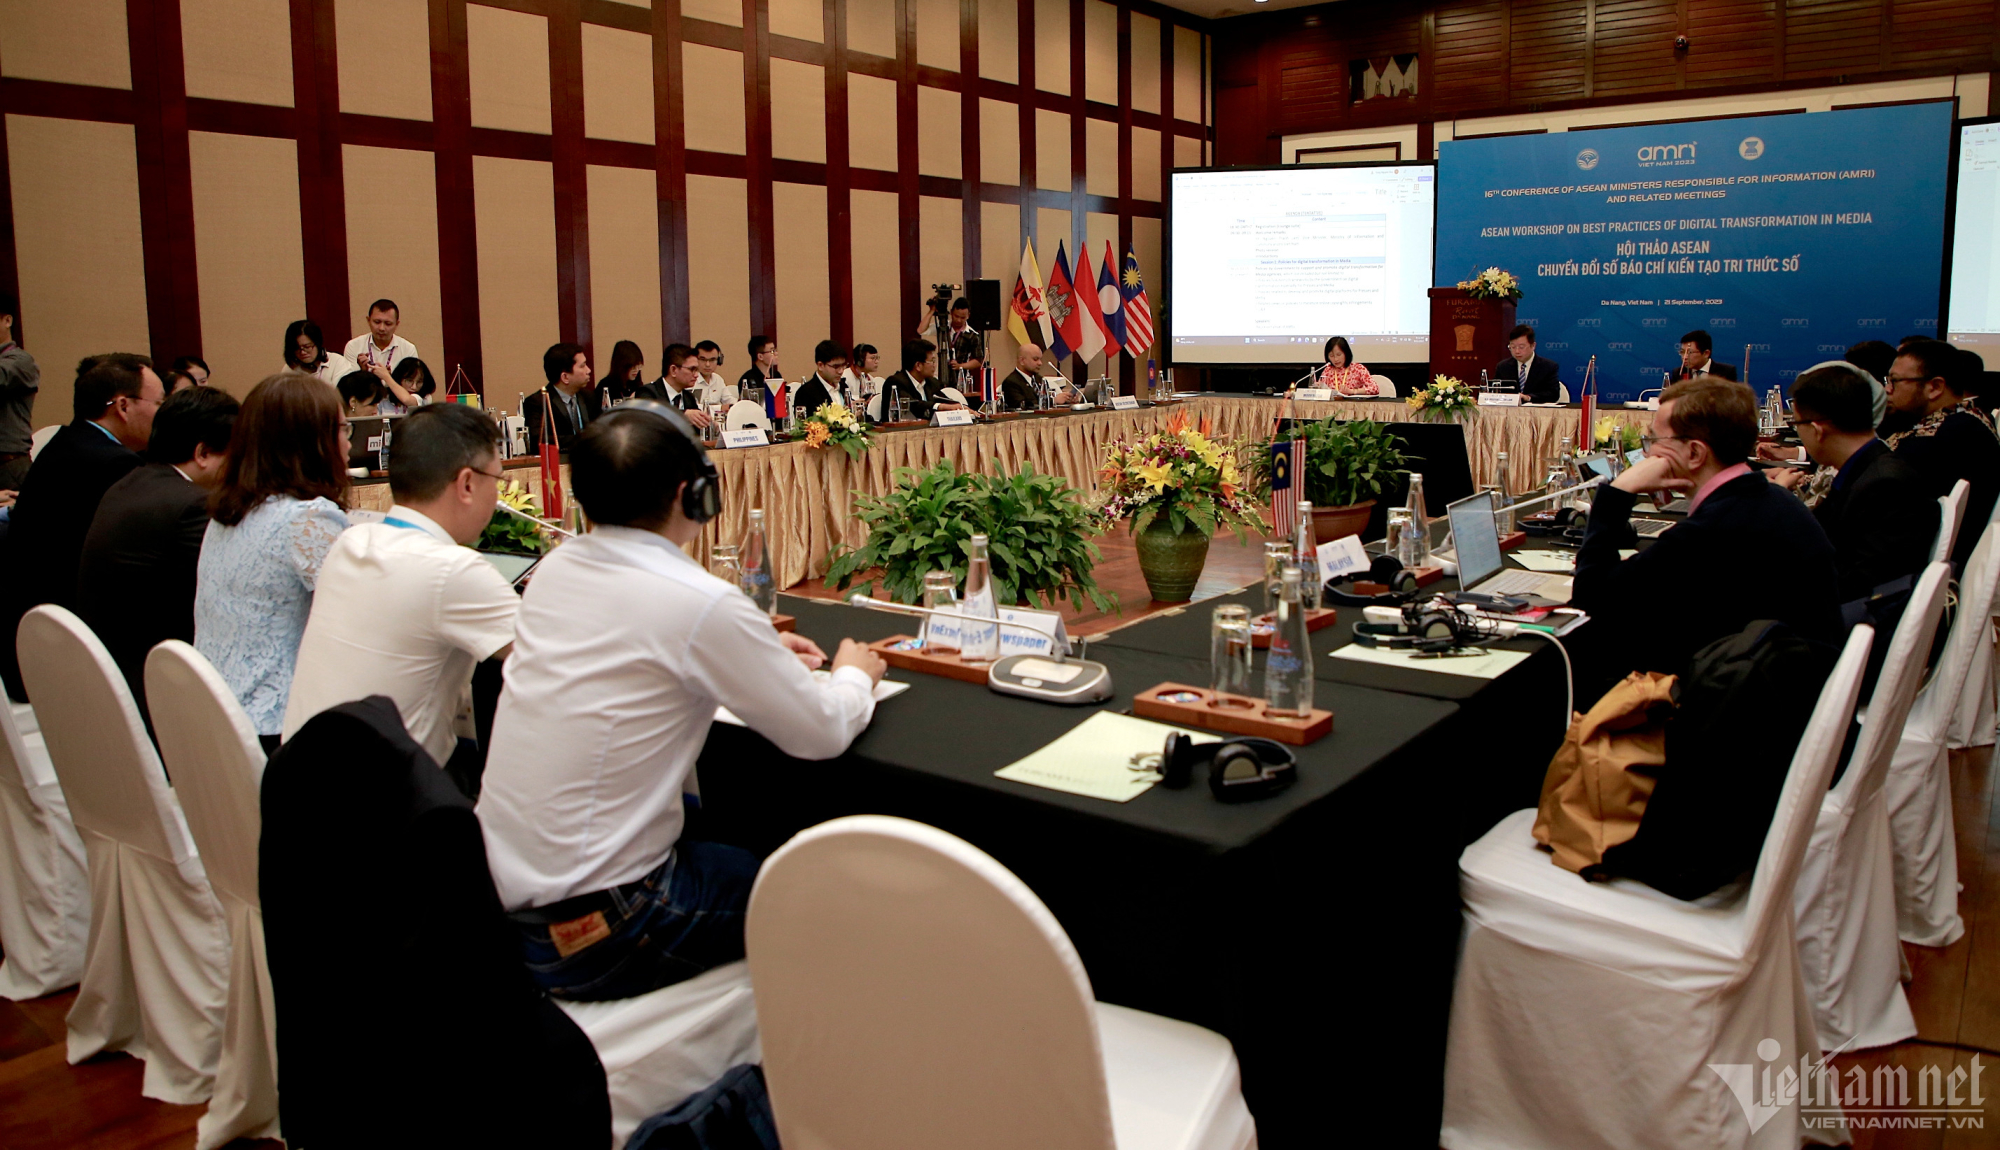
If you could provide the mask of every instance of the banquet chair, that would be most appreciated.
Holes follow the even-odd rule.
[[[1559,382],[1558,386],[1559,392],[1557,402],[1564,404],[1572,402],[1572,397],[1567,385]]]
[[[1379,374],[1373,374],[1370,378],[1377,390],[1377,395],[1385,397],[1395,397],[1398,393],[1397,388],[1393,380],[1386,376]]]
[[[1969,481],[1960,478],[1947,495],[1939,497],[1940,513],[1939,526],[1931,561],[1950,559],[1961,526],[1969,492]]]
[[[146,661],[145,679],[159,750],[211,884],[225,912],[230,944],[228,985],[214,1094],[197,1126],[197,1150],[211,1150],[239,1138],[279,1138],[275,1016],[258,885],[257,856],[260,833],[259,786],[266,759],[254,727],[236,697],[209,661],[186,642],[170,639],[153,648]]]
[[[1883,783],[1921,682],[1951,580],[1949,562],[1937,561],[1924,571],[1891,638],[1885,663],[1865,710],[1860,735],[1843,776],[1822,799],[1793,898],[1800,962],[1822,1049],[1860,1049],[1888,1045],[1918,1033],[1902,984],[1903,957],[1898,936],[1892,853]]]
[[[30,454],[31,460],[38,457],[46,446],[62,428],[65,424],[58,423],[45,426],[35,431],[31,437],[31,449]]]
[[[104,1051],[123,1051],[145,1061],[142,1095],[179,1105],[203,1102],[212,1092],[220,1048],[229,950],[225,919],[187,829],[186,822],[122,675],[101,642],[76,615],[47,603],[30,610],[19,625],[17,646],[24,683],[33,698],[51,760],[86,850],[90,882],[91,918],[85,964],[77,998],[67,1017],[67,1055],[72,1065]]]
[[[83,972],[90,917],[89,881],[84,850],[29,704],[0,707],[0,955],[0,997],[16,1000],[33,999],[77,983]],[[22,731],[22,717],[31,730]]]
[[[725,414],[724,423],[725,430],[743,430],[751,428],[760,428],[770,432],[772,426],[771,419],[766,415],[763,405],[751,400],[739,400],[729,405]]]
[[[1994,745],[1996,738],[1996,703],[2000,703],[2000,696],[1996,696],[1996,682],[2000,682],[2000,653],[1990,629],[1984,633],[1949,730],[1949,746],[1954,749]],[[1996,502],[1992,515],[1986,524],[1976,529],[1992,533],[1995,523],[2000,523],[2000,502]],[[1992,605],[1996,616],[2000,618],[2000,599]],[[1960,530],[1972,529],[1970,524]],[[1965,573],[1960,572],[1962,584]]]
[[[1243,1150],[1256,1145],[1256,1131],[1240,1090],[1236,1059],[1227,1039],[1194,1025],[1095,1001],[1071,941],[1042,902],[1012,873],[964,840],[923,824],[884,816],[852,816],[822,824],[796,835],[765,863],[752,894],[745,937],[764,1041],[765,1070],[780,1140],[787,1147],[868,1147],[872,1150],[1013,1150]]]
[[[951,403],[968,406],[972,406],[963,392],[957,388],[948,386],[939,389],[939,398],[941,402]]]
[[[1947,639],[1929,682],[1921,688],[1893,753],[1884,786],[1890,828],[1899,936],[1908,944],[1946,947],[1965,934],[1958,908],[1959,891],[1948,751],[1950,728],[1968,686],[1981,682],[1974,665],[1990,668],[1995,589],[2000,580],[2000,532],[1989,526],[1967,563],[1960,582],[1958,608]]]
[[[1450,1150],[1485,1148],[1683,1147],[1795,1150],[1806,1137],[1839,1143],[1846,1131],[1804,1127],[1798,1108],[1754,1120],[1724,1075],[1759,1077],[1819,1056],[1819,1046],[1798,960],[1792,911],[1793,887],[1856,704],[1874,630],[1866,625],[1853,628],[1792,758],[1771,825],[1747,885],[1740,881],[1686,903],[1627,878],[1592,884],[1555,865],[1533,839],[1534,808],[1511,814],[1464,851],[1459,862],[1465,926],[1448,1032],[1442,1145]]]

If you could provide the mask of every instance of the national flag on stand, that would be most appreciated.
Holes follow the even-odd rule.
[[[1029,241],[1024,247],[1020,269],[1007,316],[1003,324],[1003,329],[1012,334],[1020,345],[1032,340],[1045,349],[1049,347],[1053,336],[1043,288],[1043,279]]]
[[[1296,438],[1282,442],[1269,446],[1272,499],[1271,515],[1274,539],[1291,539],[1296,526],[1297,496],[1294,486],[1294,476],[1300,475],[1303,464],[1303,440]]]
[[[1081,318],[1064,247],[1059,240],[1057,256],[1051,268],[1044,293],[1053,339],[1050,349],[1055,359],[1060,360],[1074,354],[1081,347],[1082,337]]]
[[[1111,244],[1107,241],[1105,255],[1099,267],[1096,282],[1099,308],[1107,335],[1108,355],[1115,356],[1122,350],[1127,340],[1126,324],[1124,310],[1124,297],[1118,283],[1119,277],[1113,269],[1117,262]]]
[[[1081,342],[1077,350],[1086,363],[1095,359],[1099,353],[1104,352],[1108,343],[1107,334],[1099,306],[1096,285],[1097,276],[1092,266],[1087,243],[1080,251],[1074,271],[1074,286],[1079,312]],[[1110,354],[1118,354],[1114,345]]]
[[[1150,303],[1135,254],[1128,248],[1123,269],[1121,287],[1126,335],[1123,341],[1126,351],[1137,358],[1153,346],[1155,333]]]
[[[1580,430],[1575,442],[1575,449],[1580,455],[1594,450],[1594,428],[1596,408],[1595,356],[1593,355],[1586,367],[1585,378],[1580,388],[1580,411],[1581,419]]]

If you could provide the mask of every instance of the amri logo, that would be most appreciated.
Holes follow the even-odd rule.
[[[1823,343],[1816,345],[1816,351],[1821,354],[1841,354],[1846,350],[1843,344],[1827,344]]]
[[[1668,320],[1662,317],[1660,318],[1644,318],[1641,322],[1643,328],[1665,328],[1668,324]]]
[[[1600,161],[1599,153],[1593,149],[1586,148],[1576,156],[1576,163],[1579,168],[1587,171],[1595,168]]]
[[[1696,143],[1660,145],[1642,147],[1637,150],[1637,158],[1641,166],[1690,165],[1696,161]]]
[[[1810,324],[1809,318],[1781,318],[1781,326],[1791,328],[1808,328]]]
[[[1583,328],[1601,328],[1601,318],[1591,317],[1593,318],[1581,318],[1576,321],[1577,326]]]
[[[1559,341],[1551,341],[1541,345],[1552,350],[1567,350],[1570,346],[1567,342]]]
[[[1708,320],[1708,326],[1712,328],[1734,328],[1736,325],[1736,319],[1727,317],[1710,317]]]
[[[1765,150],[1765,145],[1761,138],[1753,136],[1744,139],[1740,142],[1738,150],[1740,157],[1747,161],[1753,161],[1761,157]]]
[[[1614,341],[1607,344],[1607,348],[1610,350],[1631,351],[1633,346],[1631,342],[1624,342]]]

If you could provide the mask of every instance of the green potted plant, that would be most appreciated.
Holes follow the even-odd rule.
[[[966,546],[972,534],[986,534],[997,601],[1052,609],[1065,597],[1081,610],[1086,601],[1101,611],[1115,610],[1115,599],[1099,588],[1091,573],[1101,554],[1092,539],[1104,530],[1105,519],[1060,477],[1036,474],[1031,465],[1002,476],[960,473],[946,460],[924,470],[898,468],[895,489],[883,497],[858,496],[855,513],[870,530],[861,547],[835,551],[824,585],[845,590],[864,572],[878,568],[885,593],[898,602],[920,602],[925,573],[947,569],[961,587],[966,573]],[[873,578],[862,589],[873,593]]]
[[[535,523],[497,508],[475,544],[477,550],[532,555],[542,554],[548,546],[541,527]],[[528,489],[518,480],[510,480],[499,490],[499,499],[508,506],[532,516],[540,514]]]
[[[1231,525],[1247,543],[1248,529],[1265,530],[1263,519],[1242,483],[1232,445],[1209,439],[1205,429],[1191,427],[1185,413],[1177,413],[1165,430],[1153,432],[1132,443],[1112,443],[1099,476],[1105,493],[1102,511],[1111,520],[1129,519],[1139,565],[1153,599],[1162,603],[1188,600],[1205,564],[1210,539],[1221,525]]]
[[[1399,476],[1406,475],[1409,458],[1402,450],[1402,441],[1386,424],[1364,419],[1342,422],[1332,418],[1317,422],[1297,422],[1271,439],[1269,444],[1303,439],[1302,487],[1295,486],[1296,497],[1312,501],[1315,539],[1324,542],[1359,533],[1367,525],[1372,509],[1386,489],[1393,489]],[[1268,500],[1270,488],[1268,443],[1258,456],[1256,482],[1257,491]]]

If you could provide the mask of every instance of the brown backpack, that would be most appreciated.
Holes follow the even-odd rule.
[[[1637,832],[1658,771],[1665,762],[1665,725],[1673,709],[1674,675],[1635,671],[1605,694],[1587,713],[1575,715],[1563,742],[1547,768],[1533,833],[1538,842],[1552,850],[1555,864],[1577,873],[1601,864],[1605,850],[1631,839]]]

